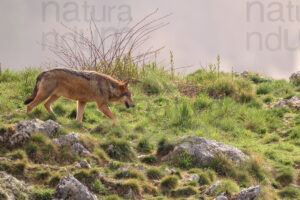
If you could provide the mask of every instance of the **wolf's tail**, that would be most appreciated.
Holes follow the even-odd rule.
[[[31,96],[28,97],[24,102],[25,106],[26,105],[33,101],[35,98],[37,94],[38,90],[38,84],[40,81],[44,73],[44,72],[42,73],[37,77],[36,84],[32,93]]]

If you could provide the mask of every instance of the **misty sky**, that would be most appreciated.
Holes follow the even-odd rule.
[[[0,61],[4,67],[12,69],[19,69],[30,66],[44,67],[55,59],[51,53],[40,44],[46,39],[51,40],[51,31],[68,32],[62,28],[61,23],[85,32],[87,23],[86,14],[94,13],[99,25],[103,31],[110,31],[125,25],[129,22],[133,23],[158,8],[159,8],[158,16],[173,13],[167,20],[170,24],[154,34],[150,44],[154,47],[166,46],[159,56],[159,62],[167,67],[169,66],[169,51],[173,50],[175,66],[177,68],[193,64],[193,67],[180,71],[186,73],[200,68],[200,65],[204,66],[215,61],[217,54],[221,56],[222,70],[231,71],[232,67],[239,72],[246,70],[260,72],[278,78],[288,78],[291,73],[300,69],[300,56],[299,52],[300,36],[300,1],[285,1],[263,0],[258,1],[234,0],[191,0],[187,1],[179,0],[153,0],[149,1],[143,0],[102,0],[70,1],[56,0],[52,1],[20,0],[0,0]]]

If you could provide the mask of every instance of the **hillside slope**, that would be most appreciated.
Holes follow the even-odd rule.
[[[290,83],[284,80],[275,80],[253,73],[233,74],[220,72],[200,70],[185,77],[172,76],[163,70],[151,66],[139,76],[138,80],[130,85],[136,107],[128,110],[122,105],[114,104],[110,107],[120,123],[113,123],[97,110],[95,103],[88,103],[82,123],[75,122],[76,102],[61,98],[52,107],[56,115],[49,115],[41,104],[27,115],[23,101],[32,93],[39,70],[29,69],[19,72],[3,71],[0,75],[0,137],[15,131],[14,124],[23,121],[37,119],[45,121],[51,119],[62,126],[57,132],[49,137],[39,131],[33,134],[21,144],[11,146],[2,141],[0,145],[0,170],[12,175],[30,185],[28,194],[33,199],[52,199],[60,179],[70,173],[100,199],[136,198],[151,199],[186,198],[193,199],[213,199],[224,191],[227,198],[232,198],[244,188],[260,185],[262,189],[258,199],[300,199],[300,180],[299,176],[300,162],[300,118],[297,104],[300,88],[296,83]],[[246,162],[237,163],[220,154],[216,156],[209,165],[203,165],[187,152],[182,152],[167,160],[162,159],[179,143],[183,136],[195,136],[217,141],[235,147],[250,157]],[[87,156],[72,153],[72,145],[58,145],[53,140],[73,132],[81,134],[80,144],[90,152]],[[7,199],[7,188],[0,186],[0,198]],[[221,183],[210,193],[206,192],[218,179]],[[132,194],[128,196],[128,187]],[[83,162],[85,166],[79,166]]]

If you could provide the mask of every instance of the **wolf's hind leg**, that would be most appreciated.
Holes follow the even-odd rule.
[[[84,111],[86,103],[87,102],[78,101],[77,104],[77,111],[76,120],[80,122],[82,122],[83,118]]]
[[[51,108],[51,104],[55,102],[56,100],[60,98],[60,96],[54,95],[50,96],[50,97],[44,105],[44,106],[48,112],[49,113],[53,113],[53,110]]]
[[[47,94],[43,93],[39,93],[38,91],[38,93],[34,99],[30,104],[28,104],[27,108],[27,112],[29,112],[35,107],[48,98],[50,96],[46,93]]]
[[[117,119],[110,110],[107,105],[101,105],[103,106],[98,106],[98,109],[102,112],[109,118],[115,121],[117,121]]]

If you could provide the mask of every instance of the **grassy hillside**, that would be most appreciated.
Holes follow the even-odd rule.
[[[208,70],[200,70],[185,77],[173,76],[163,70],[151,65],[139,74],[138,80],[130,85],[136,107],[128,110],[122,105],[114,104],[110,106],[120,123],[113,123],[97,110],[95,103],[88,103],[82,124],[75,121],[76,103],[62,98],[55,102],[52,107],[56,115],[49,115],[41,104],[28,115],[22,102],[32,93],[39,70],[29,69],[18,72],[3,71],[0,75],[0,134],[19,121],[37,118],[43,120],[52,119],[61,124],[62,128],[59,134],[63,135],[73,131],[86,135],[86,145],[92,153],[87,159],[92,166],[91,170],[76,170],[73,162],[82,160],[82,158],[71,155],[68,148],[56,150],[50,139],[36,133],[24,147],[9,149],[0,144],[0,157],[9,159],[0,159],[0,170],[4,170],[31,185],[36,199],[51,199],[59,178],[70,172],[85,183],[99,198],[116,199],[92,173],[102,172],[111,180],[121,182],[124,187],[131,187],[142,193],[145,199],[189,198],[194,199],[214,199],[216,193],[210,196],[204,196],[201,191],[213,184],[216,179],[221,180],[222,184],[218,190],[233,194],[237,193],[243,188],[259,184],[263,188],[259,199],[300,199],[300,192],[297,188],[300,162],[300,118],[298,109],[271,106],[281,99],[300,95],[298,86],[283,80],[274,80],[251,72],[246,76],[220,72],[212,67]],[[238,148],[251,157],[251,161],[247,165],[238,167],[221,159],[209,168],[199,168],[188,155],[183,154],[174,162],[162,163],[157,160],[180,136],[193,135],[215,140]],[[200,175],[199,182],[188,181],[186,177],[196,173]],[[166,168],[175,169],[177,175],[167,176]],[[110,143],[118,148],[113,153],[107,150]],[[124,174],[121,169],[125,165],[131,173]],[[136,170],[141,164],[145,171]]]

